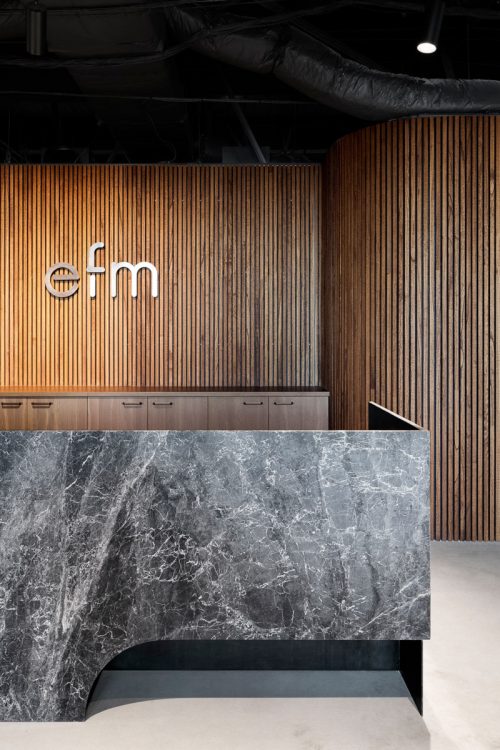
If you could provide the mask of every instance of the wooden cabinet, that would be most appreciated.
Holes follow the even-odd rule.
[[[47,430],[87,430],[87,399],[83,397],[53,397],[49,395],[35,398],[21,398],[9,397],[0,399],[0,429]]]
[[[0,399],[0,430],[20,430],[27,429],[27,401],[25,398],[9,397]]]
[[[328,430],[328,396],[297,396],[293,395],[289,397],[269,397],[269,429],[274,430]]]
[[[268,430],[268,397],[248,393],[241,396],[211,396],[208,400],[208,428],[215,430]]]
[[[27,429],[34,430],[87,430],[87,399],[76,397],[45,397],[27,399]]]
[[[148,397],[148,429],[153,430],[206,430],[208,426],[208,398],[201,396],[180,396],[164,397]]]
[[[131,394],[123,397],[88,397],[88,430],[142,430],[148,428],[147,398],[135,396]]]
[[[329,397],[327,393],[289,392],[282,393],[269,391],[264,394],[249,391],[240,393],[155,393],[94,394],[68,395],[45,394],[34,396],[26,393],[16,396],[12,392],[0,399],[0,430],[146,430],[268,430],[328,430],[328,409]]]

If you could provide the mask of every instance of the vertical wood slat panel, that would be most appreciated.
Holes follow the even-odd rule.
[[[332,149],[324,168],[323,215],[322,383],[331,391],[331,427],[364,430],[367,426],[367,402],[371,399],[430,429],[433,470],[431,487],[432,535],[435,539],[500,540],[499,442],[497,437],[500,403],[500,116],[453,117],[409,119],[378,125],[341,139]]]
[[[0,386],[109,387],[294,387],[319,385],[319,281],[321,166],[308,166],[23,166],[1,165],[0,174]],[[153,261],[159,270],[160,292],[158,300],[151,299],[149,274],[141,271],[138,299],[131,299],[128,272],[119,272],[118,297],[112,300],[109,288],[111,261]],[[68,299],[54,299],[44,288],[44,274],[50,265],[61,260],[75,264],[82,278],[78,292]],[[106,274],[97,276],[97,298],[90,301],[86,270],[88,246],[97,241],[105,242],[105,249],[96,253],[96,265],[105,265]]]

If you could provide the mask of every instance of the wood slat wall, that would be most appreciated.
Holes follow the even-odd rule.
[[[319,382],[319,258],[321,195],[320,166],[0,166],[0,386],[166,386],[197,387],[316,386]],[[149,272],[141,272],[138,299],[130,298],[128,272],[121,272],[117,299],[111,299],[109,285],[111,261],[150,261],[159,268],[160,292],[158,300],[150,298]],[[83,279],[79,291],[70,299],[55,299],[44,289],[44,275],[49,266],[62,260],[76,265]],[[107,246],[95,259],[107,267],[106,275],[97,277],[98,298],[90,301],[86,265],[88,247],[99,240]]]
[[[500,117],[452,117],[407,119],[379,125],[345,137],[332,149],[324,173],[323,328],[322,354],[323,384],[331,390],[332,426],[352,429],[367,428],[367,402],[371,399],[430,429],[433,455],[432,490],[432,536],[440,540],[500,540],[499,448],[500,402],[500,334]]]

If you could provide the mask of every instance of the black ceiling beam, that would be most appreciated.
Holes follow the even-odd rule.
[[[199,9],[201,5],[224,8],[245,5],[246,3],[239,0],[146,0],[142,2],[111,5],[81,6],[76,3],[72,5],[68,4],[64,7],[60,6],[51,6],[48,2],[43,3],[44,9],[54,15],[62,16],[69,15],[100,15],[132,13],[137,14],[149,10],[159,10],[178,7],[193,6]],[[6,7],[5,3],[0,10],[0,15],[24,14],[28,7],[19,2],[14,6]]]
[[[296,99],[298,100],[257,98],[239,96],[209,97],[194,96],[164,97],[156,96],[109,94],[88,94],[80,92],[70,92],[14,90],[0,90],[0,98],[9,96],[30,98],[35,97],[45,98],[68,99],[72,98],[90,100],[102,99],[109,100],[126,100],[157,103],[197,103],[230,105],[234,104],[279,105],[292,106],[301,105],[324,106],[309,99]]]
[[[149,10],[158,10],[186,6],[192,6],[199,10],[205,6],[224,8],[246,5],[251,6],[251,2],[238,2],[238,0],[145,0],[145,3],[136,3],[108,6],[104,5],[89,7],[82,6],[58,7],[51,6],[43,3],[48,13],[59,15],[106,15],[130,13],[139,13]],[[406,2],[402,0],[334,0],[328,3],[328,12],[333,13],[337,11],[357,7],[373,8],[392,12],[410,12],[423,13],[425,9],[425,2]],[[479,7],[475,4],[471,6],[447,3],[444,15],[477,18],[488,20],[500,20],[500,8],[496,10],[489,7]],[[320,14],[325,12],[324,3],[319,5],[289,12],[290,17],[295,16]],[[25,14],[26,7],[1,7],[0,15]]]

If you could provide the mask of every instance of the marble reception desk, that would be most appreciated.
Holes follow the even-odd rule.
[[[0,432],[0,720],[83,720],[93,681],[114,656],[132,645],[156,640],[419,640],[429,638],[429,434],[420,431],[328,432],[10,432]]]

